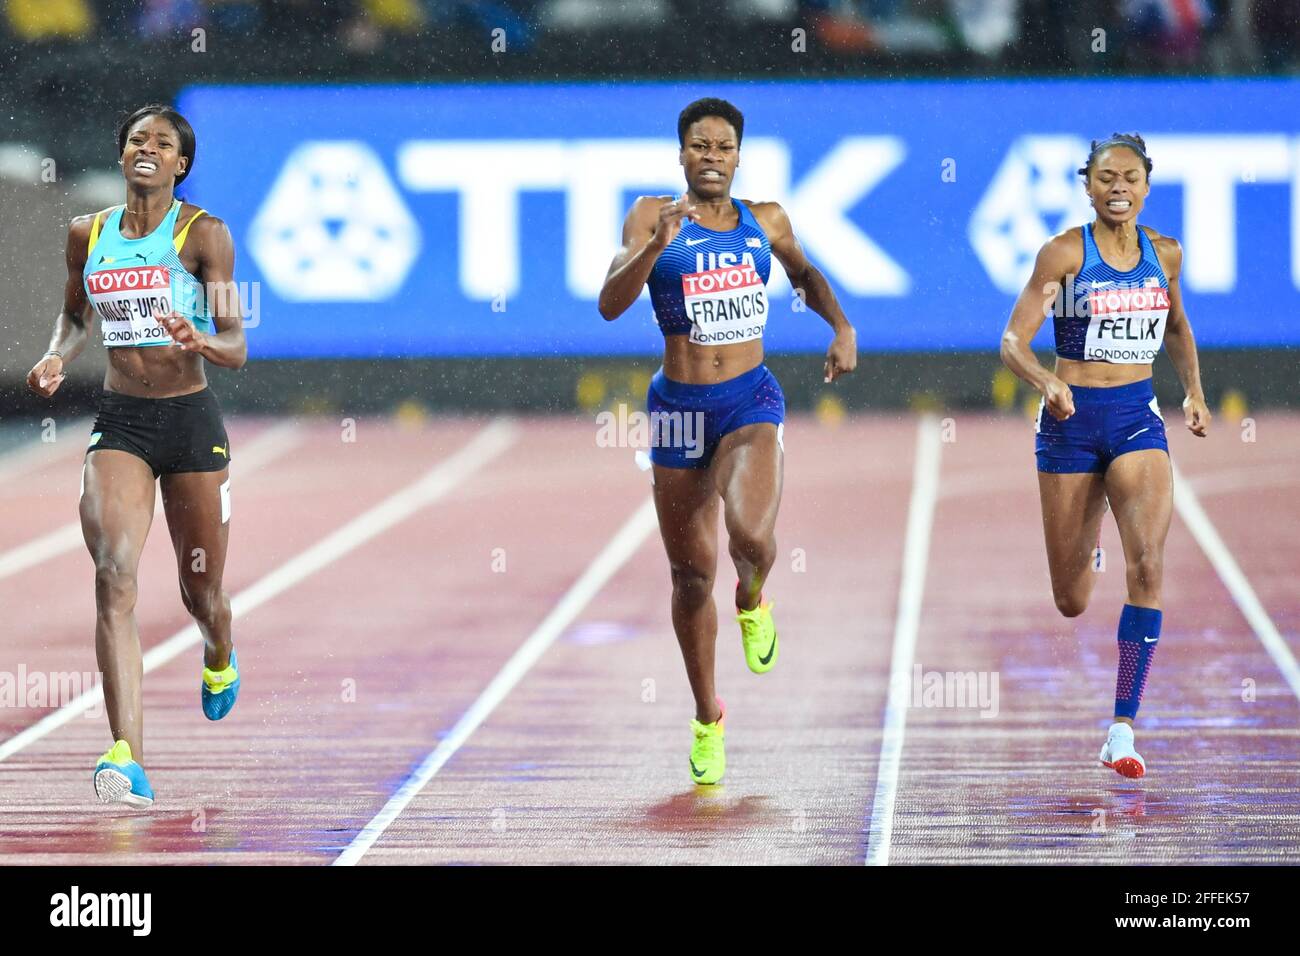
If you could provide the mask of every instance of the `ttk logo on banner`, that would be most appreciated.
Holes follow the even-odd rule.
[[[356,140],[303,142],[289,155],[255,218],[248,239],[252,254],[276,294],[289,301],[383,301],[396,294],[416,261],[423,237],[400,191],[456,193],[459,198],[458,283],[466,299],[483,301],[520,291],[520,196],[531,191],[564,193],[566,213],[562,231],[567,289],[577,300],[596,300],[612,252],[619,246],[628,190],[655,187],[670,195],[681,191],[676,141],[663,139],[410,140],[396,150],[396,185],[381,159],[368,144]],[[848,213],[893,173],[907,155],[903,139],[893,136],[853,136],[843,138],[796,182],[792,181],[790,148],[779,138],[746,139],[735,194],[776,198],[785,206],[811,259],[849,296],[902,297],[911,294],[915,280],[888,251],[888,237],[851,219]],[[1285,183],[1300,175],[1300,141],[1273,134],[1149,136],[1148,149],[1161,158],[1157,182],[1183,188],[1184,285],[1195,292],[1232,292],[1237,278],[1236,189],[1241,182]],[[968,228],[969,243],[992,285],[1013,296],[1028,278],[1037,250],[1055,232],[1093,217],[1076,170],[1089,145],[1078,137],[1026,135],[1014,140],[972,214]],[[1300,218],[1292,217],[1293,280],[1300,289]],[[769,291],[774,297],[790,292],[782,269],[773,269]]]
[[[1194,292],[1227,293],[1235,289],[1237,276],[1236,190],[1242,182],[1287,183],[1295,176],[1300,184],[1300,138],[1293,142],[1285,135],[1151,135],[1146,138],[1148,154],[1159,157],[1156,182],[1182,186],[1184,215],[1180,238],[1184,250],[1183,285]],[[1026,136],[1016,138],[973,214],[968,236],[983,268],[995,286],[1009,296],[1018,293],[1028,279],[1038,250],[1051,236],[1072,225],[1090,221],[1094,216],[1076,171],[1090,144],[1074,136]],[[1300,215],[1293,218],[1292,255],[1294,284],[1300,289]]]
[[[258,265],[275,292],[288,301],[382,301],[394,296],[420,253],[421,231],[376,154],[362,141],[304,142],[289,155],[250,228],[248,243]]]
[[[666,195],[681,189],[676,140],[531,140],[409,141],[400,148],[397,158],[398,181],[409,192],[453,192],[459,194],[459,284],[467,299],[484,301],[518,292],[520,281],[520,194],[527,191],[564,192],[567,211],[563,232],[567,285],[574,298],[596,300],[611,256],[620,244],[628,189],[658,185]],[[292,301],[378,301],[391,296],[413,266],[420,244],[419,229],[376,153],[358,141],[304,142],[289,156],[256,217],[249,238],[251,253],[278,295]],[[911,289],[907,272],[846,214],[902,161],[905,150],[897,137],[846,137],[796,184],[791,184],[790,151],[783,141],[756,137],[745,142],[745,160],[737,194],[779,197],[794,221],[818,224],[800,236],[810,256],[842,287],[855,296],[903,296]],[[771,293],[789,292],[784,274],[774,269]]]

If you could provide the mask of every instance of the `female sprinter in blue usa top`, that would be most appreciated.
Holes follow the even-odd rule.
[[[739,160],[744,121],[740,111],[726,101],[709,98],[691,103],[678,117],[679,157],[688,187],[682,197],[639,197],[626,217],[622,245],[609,270],[598,304],[603,318],[614,320],[632,305],[648,282],[656,319],[665,338],[663,367],[653,378],[647,398],[651,421],[654,500],[671,571],[673,623],[695,700],[690,773],[696,784],[717,784],[725,770],[723,706],[715,691],[714,670],[717,616],[712,594],[715,575],[718,499],[722,501],[730,554],[738,575],[735,603],[747,665],[757,674],[769,670],[778,660],[777,632],[762,588],[776,557],[775,524],[782,488],[784,398],[778,382],[764,364],[762,336],[770,311],[765,288],[774,254],[809,307],[827,320],[835,333],[823,369],[827,383],[856,368],[856,336],[822,274],[806,258],[779,204],[733,200],[730,189]]]
[[[1043,521],[1054,600],[1062,615],[1074,618],[1086,609],[1093,585],[1092,556],[1107,500],[1116,517],[1126,564],[1127,599],[1118,623],[1119,658],[1113,722],[1100,755],[1100,762],[1127,777],[1142,777],[1146,764],[1134,748],[1133,725],[1161,629],[1163,553],[1172,510],[1172,476],[1164,423],[1151,385],[1152,363],[1164,344],[1181,380],[1186,428],[1199,437],[1206,434],[1210,417],[1202,391],[1196,346],[1178,286],[1183,254],[1177,241],[1136,223],[1150,189],[1151,163],[1141,136],[1116,134],[1094,144],[1080,173],[1097,218],[1092,223],[1067,230],[1046,243],[1013,310],[1002,339],[1001,356],[1008,368],[1042,394],[1037,423],[1036,455]],[[1053,312],[1057,359],[1054,372],[1043,367],[1030,350],[1029,344],[1048,314]]]

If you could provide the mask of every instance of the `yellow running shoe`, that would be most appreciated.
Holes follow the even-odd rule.
[[[96,793],[101,803],[119,802],[135,808],[148,808],[154,803],[154,795],[144,770],[134,759],[128,741],[116,740],[112,748],[100,757],[95,768],[93,780]]]
[[[774,602],[763,603],[760,595],[760,604],[753,609],[746,611],[738,611],[736,618],[740,625],[743,646],[747,665],[753,673],[764,673],[770,670],[776,663],[779,651],[777,631],[771,613]]]
[[[722,777],[725,770],[724,729],[725,708],[721,698],[716,698],[721,712],[716,722],[703,724],[693,718],[690,723],[694,738],[690,758],[691,777],[694,783],[704,785],[716,784]]]

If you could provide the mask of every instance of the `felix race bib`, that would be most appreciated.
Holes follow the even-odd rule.
[[[1093,289],[1088,296],[1090,318],[1084,345],[1084,360],[1121,364],[1145,364],[1153,362],[1161,348],[1170,306],[1168,290],[1158,285],[1158,279],[1153,278],[1143,287]]]
[[[110,269],[92,272],[85,278],[89,298],[101,322],[104,341],[107,347],[140,346],[169,344],[173,341],[167,330],[155,318],[173,312],[170,270],[162,266],[141,266],[129,268]]]
[[[768,313],[768,305],[764,283],[752,264],[742,264],[682,275],[682,284],[685,313],[691,322],[689,342],[702,345],[722,345],[739,343],[762,337]]]

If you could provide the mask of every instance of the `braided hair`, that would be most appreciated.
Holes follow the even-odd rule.
[[[1092,141],[1090,151],[1084,166],[1077,170],[1086,182],[1098,156],[1104,151],[1115,146],[1121,146],[1132,150],[1142,160],[1149,181],[1153,164],[1146,151],[1145,143],[1142,137],[1136,133],[1123,133],[1115,132],[1108,139]]]

